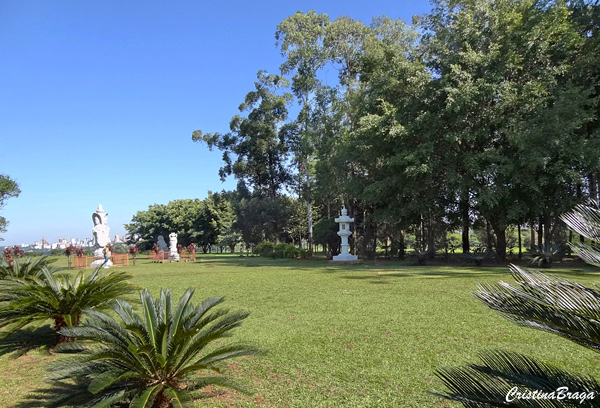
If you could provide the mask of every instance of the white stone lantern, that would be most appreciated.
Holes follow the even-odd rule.
[[[341,237],[341,251],[339,255],[333,257],[333,261],[354,261],[358,260],[358,257],[349,253],[348,237],[352,234],[350,230],[350,223],[354,222],[354,219],[349,217],[345,208],[343,205],[341,212],[341,217],[335,219],[335,222],[339,223],[339,230],[337,234]]]

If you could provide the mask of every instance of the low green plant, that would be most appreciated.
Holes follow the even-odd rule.
[[[477,266],[483,266],[486,262],[491,261],[497,261],[497,256],[496,252],[491,249],[484,247],[480,247],[475,249],[471,253],[463,254],[462,261],[466,263],[473,263]]]
[[[42,275],[42,269],[46,267],[51,274],[65,269],[67,268],[50,267],[50,264],[56,261],[56,258],[50,258],[46,255],[38,257],[28,257],[23,260],[22,258],[16,257],[11,261],[4,259],[0,259],[0,279],[4,279],[9,277],[20,278],[37,276],[38,277]]]
[[[275,244],[271,242],[267,241],[264,242],[254,247],[252,251],[253,253],[262,256],[271,256],[271,255],[274,250]]]
[[[176,305],[173,304],[171,291],[161,290],[159,298],[153,299],[147,289],[141,292],[142,315],[135,313],[127,301],[117,300],[112,308],[119,320],[96,310],[86,311],[88,318],[82,326],[61,329],[63,335],[78,338],[77,342],[60,346],[57,351],[81,351],[75,355],[50,367],[53,372],[51,379],[59,383],[50,392],[68,388],[68,393],[57,398],[48,406],[57,407],[76,402],[78,407],[107,407],[126,402],[129,407],[167,408],[180,407],[186,402],[195,399],[204,387],[214,384],[246,392],[245,388],[240,386],[227,376],[211,374],[222,373],[221,362],[237,357],[260,354],[261,350],[255,347],[241,344],[234,345],[226,344],[214,349],[207,350],[211,344],[218,343],[231,335],[232,330],[240,326],[249,313],[213,309],[225,300],[221,297],[209,298],[199,305],[191,304],[193,289],[187,289]],[[95,345],[87,348],[82,341],[91,341]],[[63,382],[74,381],[75,387],[65,386]],[[209,375],[197,375],[207,371]]]
[[[541,247],[534,246],[529,253],[530,259],[531,264],[541,268],[548,268],[552,265],[553,261],[562,259],[565,255],[565,245],[561,244],[552,245],[544,245]]]
[[[0,280],[0,327],[5,328],[5,335],[11,334],[35,322],[42,322],[48,319],[54,320],[54,328],[57,333],[56,341],[53,347],[58,344],[69,340],[59,333],[62,328],[68,326],[77,326],[85,309],[95,308],[99,309],[108,308],[115,298],[134,293],[138,288],[127,281],[132,277],[125,272],[115,272],[101,275],[98,268],[88,276],[82,270],[74,277],[64,274],[53,275],[47,267],[42,267],[40,276],[12,277]]]

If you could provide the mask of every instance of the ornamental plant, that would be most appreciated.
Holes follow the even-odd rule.
[[[438,396],[460,402],[466,407],[598,407],[600,403],[600,385],[595,378],[571,373],[515,352],[491,351],[480,355],[481,362],[458,368],[442,368],[436,373],[448,390],[444,392],[433,392]],[[511,270],[517,284],[501,283],[488,285],[480,284],[474,296],[489,307],[502,313],[504,317],[519,325],[549,332],[563,337],[600,353],[600,290],[586,287],[578,283],[557,277],[545,275],[537,271],[512,265]],[[572,229],[595,242],[600,242],[600,205],[593,201],[587,206],[581,205],[561,218]],[[573,243],[570,247],[587,262],[600,267],[600,247],[597,243],[585,244]],[[565,389],[572,394],[567,395]]]
[[[100,267],[86,277],[84,270],[73,277],[65,274],[54,275],[47,267],[42,267],[39,276],[31,275],[17,277],[13,276],[0,280],[0,328],[4,328],[6,334],[11,334],[33,323],[41,323],[49,319],[53,320],[56,333],[56,340],[52,347],[64,342],[73,340],[58,332],[63,328],[69,326],[78,326],[85,310],[108,308],[116,298],[134,293],[138,288],[127,281],[132,277],[124,272],[115,272],[107,274],[99,274]]]
[[[38,257],[28,257],[24,260],[21,258],[15,258],[12,262],[4,259],[0,259],[0,279],[5,279],[11,277],[16,278],[37,277],[41,277],[43,268],[46,268],[51,275],[66,268],[52,267],[49,265],[57,260],[55,259],[51,259],[46,255]]]
[[[77,338],[77,342],[58,346],[57,351],[79,351],[76,355],[58,362],[51,367],[54,385],[47,391],[56,394],[56,390],[69,389],[67,393],[55,399],[48,407],[64,406],[91,407],[128,406],[132,408],[170,408],[179,407],[198,396],[203,388],[212,384],[229,387],[246,393],[246,390],[224,374],[222,363],[232,358],[260,354],[261,350],[252,346],[241,344],[227,344],[208,350],[211,344],[221,342],[248,317],[248,312],[232,312],[214,309],[225,300],[221,297],[210,298],[198,305],[191,303],[194,289],[188,289],[175,305],[173,301],[171,290],[161,290],[159,297],[154,299],[146,289],[140,293],[141,314],[135,313],[128,302],[119,299],[111,306],[116,318],[96,310],[86,310],[87,320],[80,326],[61,329],[61,335]],[[74,388],[64,385],[75,383]]]

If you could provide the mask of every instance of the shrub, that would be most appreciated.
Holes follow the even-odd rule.
[[[266,241],[262,243],[253,248],[253,253],[262,256],[271,256],[271,255],[274,251],[275,246],[272,242]]]
[[[42,268],[47,268],[50,274],[66,269],[65,268],[53,267],[49,265],[58,259],[49,259],[47,255],[42,255],[44,256],[33,258],[29,256],[24,260],[15,257],[14,261],[10,262],[4,259],[0,259],[0,279],[3,279],[11,277],[15,278],[36,277],[40,277],[42,274]]]
[[[538,267],[543,267],[547,268],[551,266],[554,260],[561,260],[565,255],[566,249],[564,244],[558,244],[556,245],[545,245],[541,248],[534,246],[530,252],[531,260],[530,258],[530,263]]]
[[[292,244],[286,244],[286,246],[284,250],[283,249],[283,254],[284,258],[290,259],[297,258],[300,254],[300,250],[297,248]]]
[[[116,272],[100,275],[98,267],[93,273],[86,277],[83,270],[73,278],[68,275],[60,275],[54,276],[48,268],[43,266],[39,276],[10,277],[0,280],[0,327],[6,327],[8,333],[13,333],[34,322],[42,322],[48,319],[54,319],[54,329],[58,332],[62,327],[78,325],[84,309],[95,308],[106,308],[118,297],[133,293],[137,288],[126,281],[132,277],[124,272]],[[57,335],[56,345],[67,340],[62,336]]]
[[[249,313],[213,309],[225,300],[221,297],[207,299],[200,305],[191,304],[192,289],[187,290],[176,305],[173,305],[171,291],[162,290],[158,299],[153,299],[147,290],[141,291],[142,315],[135,313],[128,302],[120,300],[116,301],[112,308],[119,321],[109,315],[96,311],[89,311],[87,321],[80,327],[64,328],[61,334],[78,338],[77,343],[65,344],[58,347],[57,351],[81,351],[69,359],[57,362],[52,369],[53,373],[51,379],[56,381],[47,393],[59,393],[61,389],[68,388],[70,392],[56,400],[57,406],[74,405],[85,407],[108,407],[113,405],[135,407],[172,408],[192,400],[200,395],[203,387],[213,384],[229,387],[244,392],[246,391],[222,373],[221,362],[237,357],[260,354],[261,349],[243,344],[225,344],[206,352],[208,346],[231,336],[231,331],[241,325]],[[80,340],[96,342],[96,347],[85,348]],[[198,376],[203,371],[209,375]],[[211,375],[212,371],[222,375]],[[75,385],[69,388],[71,380]]]

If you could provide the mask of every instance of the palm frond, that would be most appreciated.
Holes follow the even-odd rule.
[[[483,364],[471,364],[464,367],[439,369],[436,373],[449,391],[445,392],[433,391],[435,395],[448,399],[461,402],[465,407],[538,407],[542,408],[561,407],[597,407],[596,397],[600,398],[600,385],[594,378],[572,374],[518,353],[503,351],[488,351],[480,355]],[[571,394],[577,393],[582,398],[558,398],[558,390],[565,386]],[[516,393],[522,393],[521,399]]]
[[[502,312],[505,317],[520,325],[534,328],[554,333],[596,351],[600,351],[600,291],[586,287],[577,283],[543,274],[537,271],[511,265],[511,269],[518,286],[514,286],[504,282],[494,284],[480,285],[474,296],[493,309]]]

